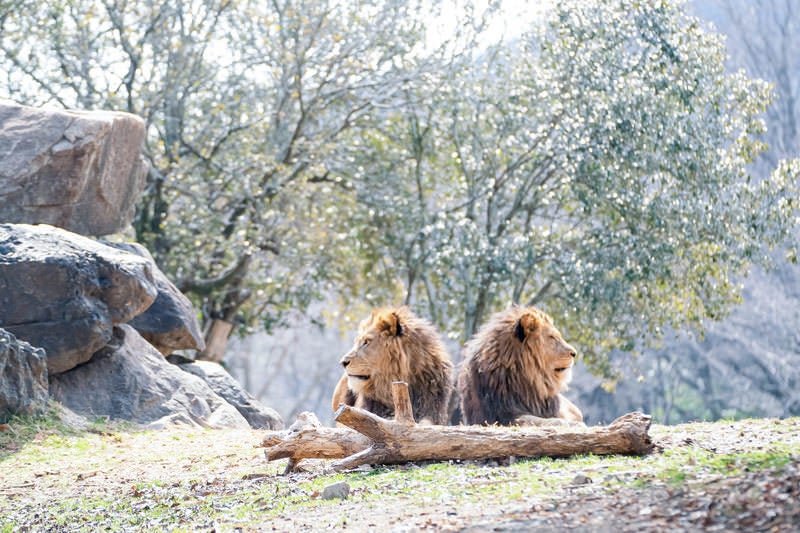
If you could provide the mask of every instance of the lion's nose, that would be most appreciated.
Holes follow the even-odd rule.
[[[577,357],[577,353],[574,349],[570,351],[570,355],[571,355],[573,359]]]
[[[350,361],[345,359],[342,359],[340,362],[340,363],[343,367],[347,367],[349,365]]]

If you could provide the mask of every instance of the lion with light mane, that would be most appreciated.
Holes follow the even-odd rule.
[[[408,385],[415,421],[437,424],[446,424],[448,420],[448,403],[453,388],[452,379],[453,367],[448,353],[434,326],[427,321],[414,315],[406,306],[397,308],[383,308],[373,311],[370,317],[362,321],[353,347],[340,361],[345,371],[337,385],[332,398],[332,406],[335,411],[341,403],[364,409],[385,418],[394,417],[394,411],[391,385],[395,381],[405,381]]]
[[[564,340],[550,316],[534,307],[511,307],[492,316],[464,347],[465,358],[457,380],[462,420],[465,424],[536,425],[567,423],[582,423],[583,417],[579,409],[561,394],[571,379],[576,350]]]

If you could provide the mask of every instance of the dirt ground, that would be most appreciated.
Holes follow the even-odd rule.
[[[358,504],[341,502],[337,515],[309,513],[302,516],[283,516],[268,525],[276,530],[305,531],[342,528],[351,531],[409,531],[513,532],[534,531],[541,532],[570,530],[596,532],[681,531],[755,531],[792,532],[800,531],[800,453],[786,467],[743,472],[727,475],[705,475],[700,472],[692,482],[676,488],[652,479],[645,487],[623,488],[612,493],[600,489],[597,483],[580,472],[551,494],[504,501],[489,500],[467,507],[443,503],[432,503],[421,508],[417,497],[397,498],[367,512]],[[765,450],[776,440],[794,443],[794,449],[800,452],[800,420],[754,420],[723,424],[690,424],[668,427],[654,425],[650,432],[661,455],[679,447],[694,447],[720,454]],[[646,478],[648,467],[645,463],[639,473]]]
[[[369,498],[359,497],[357,487],[348,499],[326,501],[299,488],[306,481],[320,475],[319,470],[283,476],[285,462],[265,463],[260,431],[163,430],[154,432],[115,432],[78,438],[40,436],[45,446],[37,446],[38,436],[6,454],[0,465],[0,531],[154,530],[219,531],[478,531],[798,531],[800,518],[800,418],[652,427],[650,433],[659,450],[652,458],[642,458],[628,481],[612,492],[604,489],[602,470],[568,472],[568,481],[544,493],[532,492],[505,498],[488,497],[468,505],[456,498],[426,498],[425,484]],[[689,448],[724,454],[768,450],[775,441],[790,445],[792,455],[787,465],[698,474],[678,485],[646,475],[650,462],[674,449]],[[306,502],[275,512],[274,501],[294,496]],[[250,510],[246,518],[237,518],[226,511],[246,503]],[[108,501],[105,507],[79,508],[81,499]],[[503,483],[503,477],[473,481],[477,491],[484,483]],[[131,524],[136,513],[147,513],[139,525]],[[259,520],[258,504],[271,511]],[[152,511],[164,507],[163,518]],[[276,499],[267,501],[264,495],[273,493]],[[567,460],[562,468],[572,468]],[[504,465],[488,465],[496,470]]]

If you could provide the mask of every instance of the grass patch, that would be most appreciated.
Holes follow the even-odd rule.
[[[45,412],[37,415],[13,415],[4,426],[4,431],[0,431],[0,462],[9,455],[16,452],[29,442],[36,440],[42,440],[48,437],[61,437],[67,435],[76,435],[81,433],[70,428],[61,422],[57,407],[50,402]]]
[[[709,476],[738,476],[748,472],[781,468],[792,462],[800,450],[797,443],[775,441],[765,448],[731,453],[720,453],[697,447],[687,447],[677,448],[660,455],[658,461],[654,461],[651,475],[641,479],[639,484],[633,485],[643,487],[655,483],[663,482],[673,487],[679,487],[691,482],[701,482]]]
[[[44,412],[36,415],[14,415],[3,426],[3,431],[0,431],[0,462],[21,450],[27,444],[33,442],[38,443],[42,449],[50,450],[67,449],[87,451],[91,445],[87,440],[80,438],[90,434],[108,435],[112,436],[119,433],[135,431],[136,427],[131,423],[116,421],[110,421],[103,417],[89,422],[85,429],[77,429],[64,423],[61,418],[61,407],[54,402],[49,402]]]

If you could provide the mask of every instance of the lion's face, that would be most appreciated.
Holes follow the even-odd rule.
[[[519,417],[529,415],[540,418],[562,417],[562,393],[570,380],[577,351],[566,342],[547,314],[534,307],[514,306],[492,315],[465,347],[465,361],[458,378],[462,417],[467,424],[514,423]],[[579,410],[575,407],[575,412],[567,415],[572,419],[580,420]]]
[[[452,365],[446,349],[433,325],[413,314],[409,308],[401,306],[390,308],[381,308],[372,312],[371,316],[362,322],[353,347],[340,361],[345,373],[338,383],[332,399],[332,407],[336,410],[341,403],[365,409],[381,416],[393,416],[393,382],[402,381],[408,384],[414,416],[417,421],[427,420],[437,424],[444,424],[448,419],[448,404],[452,387]]]
[[[388,311],[378,311],[373,313],[371,317],[362,322],[353,347],[340,361],[348,377],[348,385],[351,390],[358,394],[372,387],[376,382],[387,379],[394,380],[403,379],[403,366],[400,355],[396,345],[403,334],[403,327],[397,315]]]
[[[528,349],[524,350],[533,357],[537,357],[539,365],[545,372],[549,373],[563,389],[572,378],[572,369],[577,352],[573,347],[564,340],[560,332],[556,329],[548,315],[540,312],[527,312],[520,317],[515,326],[514,336]]]

